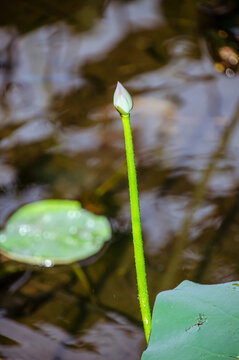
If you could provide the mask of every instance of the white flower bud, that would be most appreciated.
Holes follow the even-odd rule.
[[[133,107],[133,102],[131,96],[128,92],[120,82],[118,82],[117,85],[114,95],[113,102],[115,107],[119,112],[121,115],[125,115],[129,114]]]

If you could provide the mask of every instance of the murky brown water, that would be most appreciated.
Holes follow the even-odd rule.
[[[239,132],[238,87],[239,13],[236,1],[142,0],[135,1],[71,0],[66,2],[17,0],[0,4],[0,225],[3,226],[8,216],[23,204],[41,199],[56,198],[78,199],[87,209],[109,216],[113,227],[112,242],[101,257],[84,267],[91,286],[90,295],[80,283],[71,267],[32,268],[13,262],[0,262],[0,358],[12,360],[104,360],[139,359],[145,345],[138,304],[131,236],[130,213],[127,181],[124,165],[125,157],[122,124],[112,105],[112,95],[118,79],[133,93],[135,107],[131,116],[136,150],[143,227],[151,304],[159,290],[172,288],[184,279],[205,283],[217,283],[239,279]]]

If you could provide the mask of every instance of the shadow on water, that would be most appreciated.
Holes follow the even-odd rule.
[[[139,359],[145,345],[138,303],[131,233],[130,214],[122,125],[112,106],[112,96],[117,79],[125,84],[134,97],[132,123],[136,154],[143,228],[151,306],[158,291],[173,287],[185,278],[203,283],[215,283],[239,279],[238,259],[239,248],[238,233],[238,177],[238,77],[239,47],[238,5],[236,1],[220,1],[164,0],[106,1],[101,0],[57,2],[40,0],[37,5],[29,1],[16,1],[0,5],[0,226],[3,227],[9,215],[22,205],[36,200],[54,198],[80,200],[84,207],[96,213],[108,216],[113,228],[112,242],[101,257],[83,267],[84,275],[78,273],[85,285],[81,283],[71,267],[33,268],[0,259],[0,358],[12,360],[30,360],[34,359],[67,360]]]

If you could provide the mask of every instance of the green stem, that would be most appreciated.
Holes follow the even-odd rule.
[[[83,289],[88,297],[89,297],[92,302],[95,302],[96,300],[92,292],[91,288],[90,283],[85,272],[81,266],[77,263],[73,263],[71,266],[75,273],[83,288]]]
[[[132,225],[133,239],[135,260],[139,299],[141,312],[144,328],[146,340],[148,342],[150,334],[151,328],[151,313],[150,309],[148,291],[146,275],[144,253],[141,226],[140,212],[138,191],[136,171],[135,163],[133,142],[130,121],[130,114],[121,116],[123,123],[125,137],[126,155],[127,159],[128,175],[130,196],[131,210]]]

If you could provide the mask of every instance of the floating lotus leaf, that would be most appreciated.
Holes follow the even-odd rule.
[[[170,360],[174,359],[185,360],[217,360],[221,359],[226,360],[239,359],[239,282],[234,282],[215,285],[200,285],[189,281],[185,281],[173,290],[162,292],[157,297],[153,312],[152,329],[148,347],[142,356],[142,360]]]
[[[8,219],[5,229],[0,232],[0,251],[11,259],[26,263],[49,266],[56,264],[66,264],[85,259],[96,254],[111,237],[111,228],[107,219],[103,216],[95,215],[88,211],[82,209],[80,203],[76,201],[60,200],[44,200],[23,206]]]

